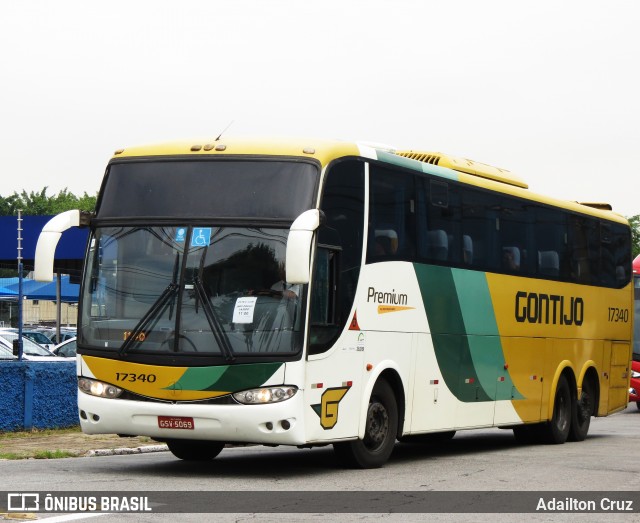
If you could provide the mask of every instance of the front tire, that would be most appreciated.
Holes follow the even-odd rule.
[[[207,441],[185,440],[167,440],[166,442],[171,453],[176,457],[182,460],[189,461],[209,461],[215,458],[221,452],[225,445],[224,443]]]
[[[350,468],[379,468],[387,462],[393,450],[397,436],[398,418],[397,405],[394,392],[386,381],[381,380],[376,383],[371,396],[368,407],[364,439],[334,444],[334,452],[340,464]]]

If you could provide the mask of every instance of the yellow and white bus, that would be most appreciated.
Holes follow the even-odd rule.
[[[50,280],[56,242],[64,229],[78,225],[91,227],[79,307],[78,350],[79,417],[83,432],[147,436],[166,443],[177,458],[209,461],[230,443],[306,446],[333,444],[339,462],[352,467],[379,467],[387,461],[397,440],[444,439],[460,430],[487,427],[511,428],[519,441],[560,443],[586,438],[591,416],[603,416],[626,408],[633,318],[630,229],[626,220],[603,205],[561,201],[532,193],[521,179],[505,170],[441,154],[394,150],[372,145],[313,140],[251,141],[230,138],[206,143],[176,143],[118,150],[107,166],[95,213],[68,212],[51,219],[38,240],[35,277]]]

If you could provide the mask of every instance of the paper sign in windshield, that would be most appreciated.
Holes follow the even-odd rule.
[[[237,299],[235,305],[233,315],[233,323],[252,323],[253,321],[255,305],[258,297],[242,297]]]

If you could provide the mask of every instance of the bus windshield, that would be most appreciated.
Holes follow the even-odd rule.
[[[165,353],[198,356],[218,356],[230,362],[241,356],[262,356],[298,352],[302,345],[301,286],[285,284],[284,279],[285,250],[288,228],[227,227],[204,223],[196,226],[105,226],[97,228],[92,236],[85,274],[85,296],[81,306],[82,328],[79,334],[80,342],[88,347],[122,353]]]
[[[300,161],[281,161],[261,159],[255,161],[215,159],[166,161],[148,160],[130,160],[110,165],[103,187],[97,211],[96,218],[133,218],[147,220],[152,217],[189,219],[198,218],[238,218],[249,219],[253,222],[268,220],[286,220],[291,222],[300,214],[311,207],[318,180],[318,166]]]

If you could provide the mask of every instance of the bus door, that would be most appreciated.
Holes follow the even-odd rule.
[[[626,408],[628,401],[628,393],[631,353],[631,347],[629,343],[610,341],[604,341],[604,351],[603,366],[605,379],[602,383],[600,398],[599,411],[601,413],[609,414]],[[608,383],[608,390],[604,387]]]
[[[329,167],[325,177],[320,206],[326,220],[318,230],[313,275],[310,287],[309,328],[305,385],[305,402],[308,406],[305,413],[307,441],[318,441],[341,438],[352,438],[357,435],[360,418],[364,344],[363,333],[349,328],[362,263],[365,223],[365,163],[358,161],[347,160],[337,162]]]

